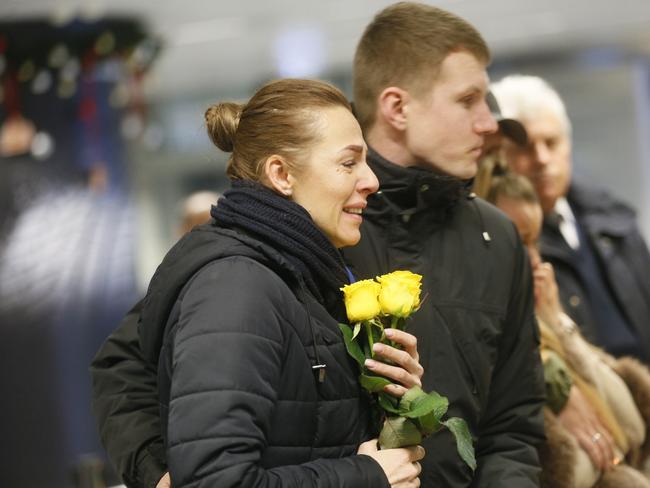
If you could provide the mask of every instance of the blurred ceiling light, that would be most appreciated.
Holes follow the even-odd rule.
[[[34,77],[36,69],[34,62],[30,59],[25,60],[20,66],[18,70],[18,80],[21,82],[25,82],[29,81]]]
[[[205,21],[187,23],[179,26],[169,39],[170,43],[177,46],[181,46],[212,42],[229,38],[239,37],[246,34],[246,24],[243,18],[239,17],[234,17],[230,18],[218,18]]]
[[[62,79],[59,83],[57,90],[57,94],[59,97],[64,99],[72,97],[75,93],[77,88],[76,82],[74,80],[70,80]]]
[[[323,31],[315,26],[306,26],[284,30],[276,37],[273,47],[275,61],[278,73],[282,77],[316,77],[324,70],[326,58],[325,37]]]
[[[46,132],[40,131],[34,137],[31,144],[31,153],[34,158],[42,161],[48,158],[54,151],[54,141],[52,137]]]
[[[49,54],[48,59],[48,65],[52,68],[61,68],[69,58],[69,52],[67,48],[63,43],[59,43],[53,47]]]
[[[53,78],[49,70],[43,68],[37,73],[32,82],[31,87],[33,93],[38,95],[46,93],[52,85]]]
[[[76,7],[71,3],[61,2],[57,2],[50,12],[50,19],[53,25],[57,26],[61,26],[65,25],[74,19],[76,12]]]
[[[81,66],[79,60],[75,58],[69,58],[64,65],[60,70],[59,75],[62,80],[69,81],[75,81],[81,70]]]
[[[113,33],[109,31],[106,31],[96,40],[94,48],[96,53],[101,56],[105,56],[111,53],[115,47],[116,42],[115,37]]]

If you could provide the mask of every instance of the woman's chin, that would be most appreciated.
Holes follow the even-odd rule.
[[[361,237],[359,232],[355,232],[345,236],[339,236],[335,244],[336,247],[340,249],[341,248],[354,246],[359,242]]]

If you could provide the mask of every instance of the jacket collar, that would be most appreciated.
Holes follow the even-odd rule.
[[[368,148],[368,163],[378,178],[380,185],[380,190],[368,199],[369,208],[375,210],[390,208],[395,212],[402,214],[414,214],[424,210],[437,220],[443,220],[461,200],[469,195],[469,189],[472,182],[440,174],[432,170],[416,167],[404,167],[394,164],[380,155],[373,149]]]
[[[633,231],[636,227],[635,214],[631,208],[615,200],[604,191],[595,190],[579,183],[572,183],[568,192],[567,199],[576,215],[578,221],[584,223],[584,229],[591,234],[600,234],[615,237],[621,237]]]

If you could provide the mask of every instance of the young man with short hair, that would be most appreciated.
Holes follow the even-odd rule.
[[[477,30],[462,19],[437,7],[405,2],[388,7],[377,15],[361,37],[355,56],[354,75],[355,109],[369,147],[368,163],[380,180],[380,193],[369,197],[359,245],[342,250],[358,278],[366,278],[396,269],[406,269],[423,275],[423,289],[428,295],[418,313],[410,319],[409,331],[417,336],[420,361],[425,370],[422,388],[437,391],[450,399],[449,415],[465,418],[476,441],[478,468],[473,474],[458,457],[451,434],[438,433],[423,442],[427,455],[422,461],[421,486],[502,486],[537,487],[539,470],[536,446],[542,439],[543,380],[539,359],[530,267],[515,228],[500,212],[468,192],[468,183],[474,177],[486,137],[498,129],[487,103],[489,50]]]

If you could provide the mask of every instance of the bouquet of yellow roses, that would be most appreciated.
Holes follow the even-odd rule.
[[[342,288],[348,319],[351,325],[339,323],[348,353],[356,360],[361,369],[360,382],[362,387],[375,397],[383,413],[384,421],[379,437],[379,446],[384,449],[417,445],[424,437],[447,427],[455,437],[458,453],[473,471],[477,467],[471,437],[466,422],[462,419],[455,417],[443,419],[448,409],[448,399],[435,392],[426,393],[418,386],[411,387],[400,400],[382,390],[391,383],[387,378],[374,375],[365,367],[365,360],[373,357],[373,345],[378,342],[395,346],[386,337],[385,331],[387,327],[405,330],[406,320],[419,308],[422,276],[408,271],[395,271],[372,280],[359,281]]]

